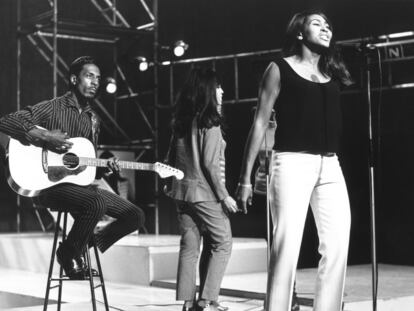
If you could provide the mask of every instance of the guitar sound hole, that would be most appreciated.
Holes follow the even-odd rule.
[[[66,153],[63,157],[63,162],[64,166],[68,168],[69,169],[74,169],[78,167],[79,163],[79,159],[75,154],[71,153]]]

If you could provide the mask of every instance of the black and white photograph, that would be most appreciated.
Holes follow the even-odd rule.
[[[414,303],[414,0],[0,0],[0,311],[413,311]]]

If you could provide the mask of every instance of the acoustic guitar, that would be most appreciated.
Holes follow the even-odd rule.
[[[83,186],[89,185],[94,181],[96,173],[96,167],[107,167],[109,159],[102,159],[96,158],[96,154],[94,146],[88,139],[80,137],[67,139],[74,144],[67,152],[59,154],[46,149],[32,145],[23,145],[17,140],[10,138],[7,155],[8,163],[7,182],[14,191],[23,196],[32,197],[39,195],[44,190],[62,183],[70,183]],[[160,178],[174,177],[181,180],[184,176],[182,171],[162,163],[150,163],[123,161],[119,161],[119,167],[123,169],[128,169],[148,171],[153,171],[159,174]]]

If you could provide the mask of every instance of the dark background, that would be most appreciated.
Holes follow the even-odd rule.
[[[314,7],[323,9],[332,20],[335,40],[355,39],[413,30],[414,3],[408,0],[310,1],[301,0],[281,1],[259,0],[159,0],[160,43],[168,45],[181,38],[191,45],[184,58],[220,55],[280,48],[286,23],[295,12]],[[381,262],[414,265],[414,249],[412,245],[414,234],[414,160],[414,122],[414,89],[396,90],[384,90],[380,99],[379,92],[373,92],[374,129],[376,158],[376,197],[378,257]],[[344,134],[340,157],[349,191],[352,213],[352,227],[349,264],[369,263],[370,259],[370,239],[368,161],[367,106],[361,77],[365,61],[356,48],[343,48],[343,54],[357,83],[342,94],[344,117]],[[122,39],[116,46],[59,40],[59,54],[68,62],[80,55],[90,54],[96,57],[105,76],[115,71],[112,60],[116,49],[116,58],[127,74],[135,91],[144,91],[152,88],[152,72],[139,73],[131,59],[138,54],[151,58],[151,37]],[[16,3],[12,0],[0,0],[0,95],[0,115],[16,110]],[[227,186],[232,193],[237,182],[244,143],[252,120],[251,110],[255,103],[225,105],[226,120],[227,160]],[[52,69],[26,40],[22,40],[22,107],[52,97]],[[247,216],[239,214],[232,217],[233,236],[265,237],[265,206],[263,198],[255,198],[255,203]],[[139,118],[135,104],[129,101],[115,107],[111,98],[102,95],[102,99],[108,110],[114,113],[122,126],[133,139],[148,137],[148,130]],[[255,97],[262,73],[273,56],[240,59],[240,97]],[[164,157],[169,137],[170,102],[168,68],[160,68],[160,75],[160,148],[160,158]],[[0,232],[15,231],[16,197],[8,187],[4,178],[0,178]],[[104,23],[103,19],[89,2],[84,0],[59,1],[60,17]],[[154,218],[153,207],[146,206],[153,201],[152,173],[141,173],[136,176],[136,202],[146,210],[148,232],[154,232]],[[308,217],[300,261],[300,267],[315,266],[318,259],[317,240],[312,217]],[[394,83],[414,82],[413,60],[383,65],[383,78],[385,86],[391,74]],[[160,233],[165,234],[177,234],[174,206],[167,199],[160,196]],[[120,10],[134,26],[150,22],[136,0],[117,1]],[[223,77],[224,100],[234,97],[232,63],[228,61],[217,61],[216,68]],[[22,17],[35,15],[47,10],[47,1],[23,0]],[[22,230],[39,230],[31,211],[23,210]],[[181,85],[189,66],[179,65],[174,70],[175,90]],[[104,130],[100,143],[119,143],[123,139]],[[153,112],[152,96],[144,96],[140,101],[145,111],[151,116]],[[379,85],[378,65],[374,51],[372,70],[374,87]],[[59,81],[59,94],[65,92],[65,83]],[[165,51],[159,56],[164,60],[171,59]],[[149,152],[141,161],[153,161]],[[126,88],[120,85],[120,94]]]

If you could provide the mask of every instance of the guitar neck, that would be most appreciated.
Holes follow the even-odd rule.
[[[118,161],[119,168],[126,169],[141,170],[154,171],[154,164],[150,163],[137,162],[123,161]],[[82,165],[100,167],[107,167],[108,165],[108,161],[110,160],[105,159],[89,158],[83,157],[79,157],[79,164]]]

